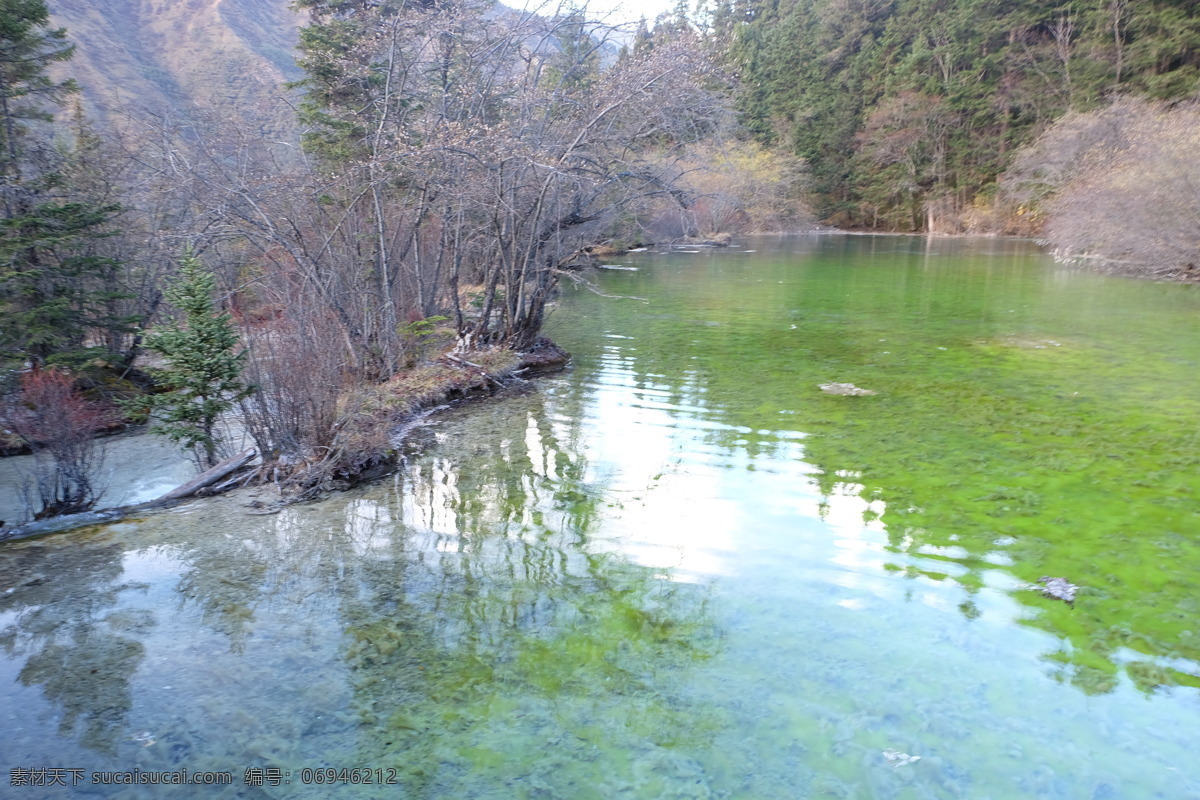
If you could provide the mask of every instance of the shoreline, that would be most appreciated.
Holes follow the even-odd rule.
[[[428,364],[417,366],[380,385],[364,388],[366,399],[377,403],[352,417],[350,436],[371,434],[375,439],[383,428],[386,450],[366,452],[355,464],[335,464],[306,483],[303,469],[290,475],[287,484],[266,478],[264,464],[245,464],[230,473],[236,476],[214,489],[206,484],[180,495],[180,487],[150,501],[37,520],[18,525],[0,527],[0,544],[120,521],[139,514],[171,508],[186,501],[223,494],[242,487],[275,485],[280,497],[273,503],[256,505],[255,515],[276,513],[287,506],[315,499],[325,493],[343,491],[385,476],[395,468],[408,433],[425,418],[443,409],[472,403],[518,385],[531,384],[530,378],[566,369],[572,356],[546,337],[539,337],[531,348],[521,352],[498,349],[476,351],[460,354],[446,352]],[[290,498],[284,492],[294,477],[297,490]],[[247,473],[243,467],[254,467]]]

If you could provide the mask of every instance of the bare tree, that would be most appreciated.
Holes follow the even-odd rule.
[[[1010,194],[1028,210],[1045,216],[1044,238],[1064,258],[1089,258],[1093,263],[1114,271],[1195,278],[1200,259],[1200,167],[1194,155],[1200,148],[1200,107],[1193,103],[1174,106],[1124,98],[1101,110],[1068,115],[1020,154],[1005,180]]]
[[[935,212],[943,209],[938,197],[927,196],[926,189],[946,186],[946,159],[949,136],[959,116],[950,110],[944,98],[917,92],[906,91],[878,103],[869,113],[864,128],[858,136],[859,156],[888,178],[888,182],[876,182],[878,196],[869,199],[878,210],[876,215],[888,218],[891,224],[916,230],[936,231],[940,219]]]
[[[1109,26],[1113,34],[1114,54],[1114,88],[1119,87],[1122,79],[1124,65],[1126,40],[1129,23],[1129,0],[1108,0],[1107,9],[1109,16]]]
[[[259,390],[243,404],[249,430],[268,459],[297,466],[346,448],[343,422],[354,413],[351,386],[388,380],[423,355],[407,329],[433,316],[451,319],[461,350],[495,346],[525,349],[535,341],[565,262],[656,202],[687,204],[693,196],[679,181],[688,147],[729,122],[719,76],[698,40],[649,38],[622,55],[614,29],[576,11],[540,16],[473,0],[446,3],[390,2],[365,4],[304,0],[315,22],[303,38],[301,61],[309,72],[301,116],[308,126],[303,153],[211,119],[189,127],[160,126],[146,148],[156,181],[177,186],[190,241],[221,278],[230,310],[241,319],[250,356],[248,378]]]
[[[96,480],[103,456],[94,443],[94,435],[107,423],[109,415],[97,405],[84,399],[74,387],[69,376],[57,370],[36,368],[22,375],[20,390],[0,412],[0,422],[30,447],[34,457],[34,473],[31,486],[25,486],[27,507],[36,520],[90,510],[103,493]]]
[[[532,13],[496,12],[484,3],[462,2],[439,6],[435,13],[420,4],[346,12],[326,4],[314,4],[318,22],[352,24],[364,34],[332,64],[326,51],[309,51],[310,103],[320,105],[315,138],[327,172],[345,179],[339,190],[340,223],[360,225],[358,269],[371,275],[375,284],[356,294],[370,296],[376,347],[389,370],[396,361],[395,324],[400,315],[427,314],[448,300],[464,348],[502,342],[517,348],[529,344],[538,331],[562,261],[599,234],[615,212],[646,197],[672,193],[662,155],[710,132],[724,112],[716,93],[702,82],[714,73],[698,42],[663,42],[617,59],[613,30],[574,11],[543,18]]]
[[[684,171],[679,181],[691,194],[686,208],[680,210],[686,226],[680,233],[710,238],[719,233],[770,232],[810,229],[816,222],[801,197],[808,184],[807,165],[803,159],[791,154],[769,149],[753,141],[736,140],[721,142],[714,140],[689,147],[685,158],[680,164]],[[664,213],[669,204],[663,204]]]
[[[1071,61],[1074,45],[1075,21],[1069,8],[1048,26],[1054,41],[1055,51],[1062,66],[1064,89],[1068,106],[1073,105],[1073,93],[1071,71]]]

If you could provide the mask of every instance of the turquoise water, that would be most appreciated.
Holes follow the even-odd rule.
[[[576,354],[572,368],[511,396],[445,414],[423,429],[401,472],[386,482],[270,516],[251,516],[246,495],[199,502],[141,520],[0,547],[0,607],[0,767],[85,769],[79,787],[8,787],[12,797],[836,798],[1200,798],[1200,622],[1196,420],[1200,418],[1200,294],[1195,287],[1120,280],[1057,267],[1025,241],[838,236],[750,239],[727,251],[633,255],[593,277],[608,297],[568,288],[546,332]],[[92,770],[228,770],[229,787],[103,787],[86,781]],[[395,785],[317,784],[324,768],[372,770]],[[1081,587],[1073,607],[1029,588],[1042,576],[1064,576]],[[279,785],[247,786],[246,768],[278,770]],[[819,384],[850,382],[876,395],[829,396]]]

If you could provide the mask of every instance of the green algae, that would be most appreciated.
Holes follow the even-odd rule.
[[[529,754],[550,745],[557,757],[540,759],[521,780],[559,797],[616,780],[632,782],[634,765],[621,754],[647,749],[668,748],[705,738],[704,728],[696,725],[695,714],[673,709],[654,679],[654,672],[682,669],[711,655],[713,644],[704,645],[702,607],[689,608],[692,601],[661,590],[648,571],[633,569],[609,557],[583,559],[587,571],[577,578],[592,587],[589,592],[570,579],[559,589],[539,581],[514,587],[513,597],[553,606],[555,611],[534,628],[508,623],[503,637],[492,638],[477,630],[454,645],[414,632],[423,628],[410,617],[391,616],[347,629],[346,662],[353,676],[364,733],[356,757],[364,762],[393,764],[405,795],[484,796],[511,782],[514,764],[529,764]],[[441,616],[463,619],[474,613],[476,622],[497,618],[497,608],[484,612],[476,597],[442,596]],[[385,650],[402,635],[396,626],[410,631],[403,648],[386,658],[377,658],[381,641]],[[532,787],[511,796],[539,796]]]
[[[780,427],[804,433],[805,456],[823,496],[833,494],[843,472],[855,472],[864,498],[873,492],[887,503],[882,518],[897,557],[948,545],[967,551],[951,558],[968,569],[954,578],[969,590],[979,587],[998,538],[1013,574],[1028,584],[1042,575],[1066,575],[1084,587],[1080,609],[1061,608],[1030,591],[1013,595],[1040,612],[1027,622],[1071,639],[1075,647],[1105,661],[1115,646],[1200,663],[1197,642],[1180,638],[1196,618],[1195,577],[1200,570],[1200,538],[1190,534],[1200,521],[1200,445],[1194,422],[1200,417],[1200,293],[1192,286],[1159,285],[1064,272],[1023,254],[1018,244],[997,243],[1002,255],[980,255],[970,243],[835,237],[814,253],[741,270],[717,256],[696,268],[664,261],[658,270],[604,277],[615,293],[651,296],[657,320],[640,320],[641,308],[585,303],[602,327],[636,334],[637,369],[666,376],[687,368],[704,376],[704,403],[711,416],[732,427],[772,433],[723,440],[754,458]],[[727,332],[702,338],[673,324],[686,310],[728,326]],[[880,392],[876,397],[828,397],[815,390],[825,380],[848,381]],[[941,580],[946,574],[909,564],[902,571]],[[1118,619],[1140,631],[1136,638],[1112,633]],[[862,518],[870,523],[879,512],[867,509]]]

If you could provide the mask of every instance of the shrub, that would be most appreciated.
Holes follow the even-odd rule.
[[[19,392],[3,411],[3,424],[32,449],[35,464],[32,484],[24,487],[26,503],[36,520],[91,510],[104,492],[96,483],[96,475],[102,464],[102,455],[94,445],[95,434],[109,422],[109,413],[99,405],[88,401],[74,388],[70,375],[54,369],[36,369],[21,375]]]

